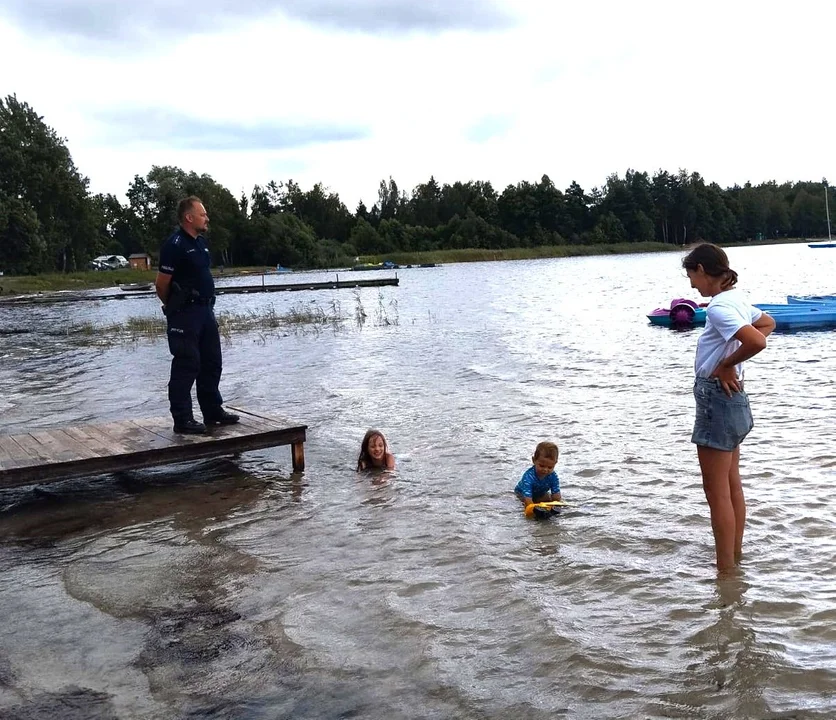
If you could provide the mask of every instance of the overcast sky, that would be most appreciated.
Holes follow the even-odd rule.
[[[305,190],[319,181],[340,195],[352,211],[360,198],[372,206],[380,180],[391,176],[407,192],[433,175],[441,182],[490,180],[496,188],[548,174],[561,190],[575,180],[587,190],[604,184],[610,173],[688,169],[720,184],[834,178],[833,91],[836,4],[829,2],[766,3],[737,0],[691,2],[515,0],[147,0],[2,0],[0,7],[0,96],[12,94],[29,103],[67,142],[78,168],[90,179],[91,190],[123,196],[135,174],[145,175],[155,163],[211,175],[237,196],[271,180],[295,179]]]

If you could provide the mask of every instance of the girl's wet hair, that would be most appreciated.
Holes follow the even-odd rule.
[[[372,464],[372,460],[369,454],[369,445],[372,438],[379,435],[382,438],[384,446],[384,462],[388,449],[388,445],[382,432],[375,429],[369,429],[365,434],[362,441],[357,463],[357,469],[361,470],[365,469]]]
[[[690,252],[682,259],[682,267],[687,270],[697,270],[700,264],[706,274],[713,277],[724,278],[722,285],[723,290],[734,287],[738,280],[738,274],[730,268],[728,258],[724,250],[719,246],[709,243],[700,243],[692,248]]]

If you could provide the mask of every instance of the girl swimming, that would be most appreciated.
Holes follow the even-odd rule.
[[[393,455],[389,453],[385,437],[379,430],[371,429],[366,432],[363,439],[357,465],[357,471],[372,469],[388,469],[390,470],[395,468],[395,459]]]

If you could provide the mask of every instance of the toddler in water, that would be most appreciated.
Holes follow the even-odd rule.
[[[558,458],[558,448],[555,443],[544,441],[537,445],[532,459],[533,465],[524,474],[515,488],[515,493],[524,505],[527,516],[533,516],[536,508],[530,507],[535,503],[562,500],[559,479],[554,471]]]
[[[372,469],[386,469],[390,470],[395,469],[395,458],[388,450],[387,444],[384,435],[378,430],[370,429],[366,433],[363,439],[357,465],[357,471]]]

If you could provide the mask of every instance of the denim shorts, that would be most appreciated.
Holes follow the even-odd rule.
[[[696,377],[694,387],[694,394],[696,402],[696,417],[691,441],[696,445],[730,452],[737,448],[748,434],[754,425],[748,397],[743,390],[733,393],[732,397],[727,396],[717,378]]]

